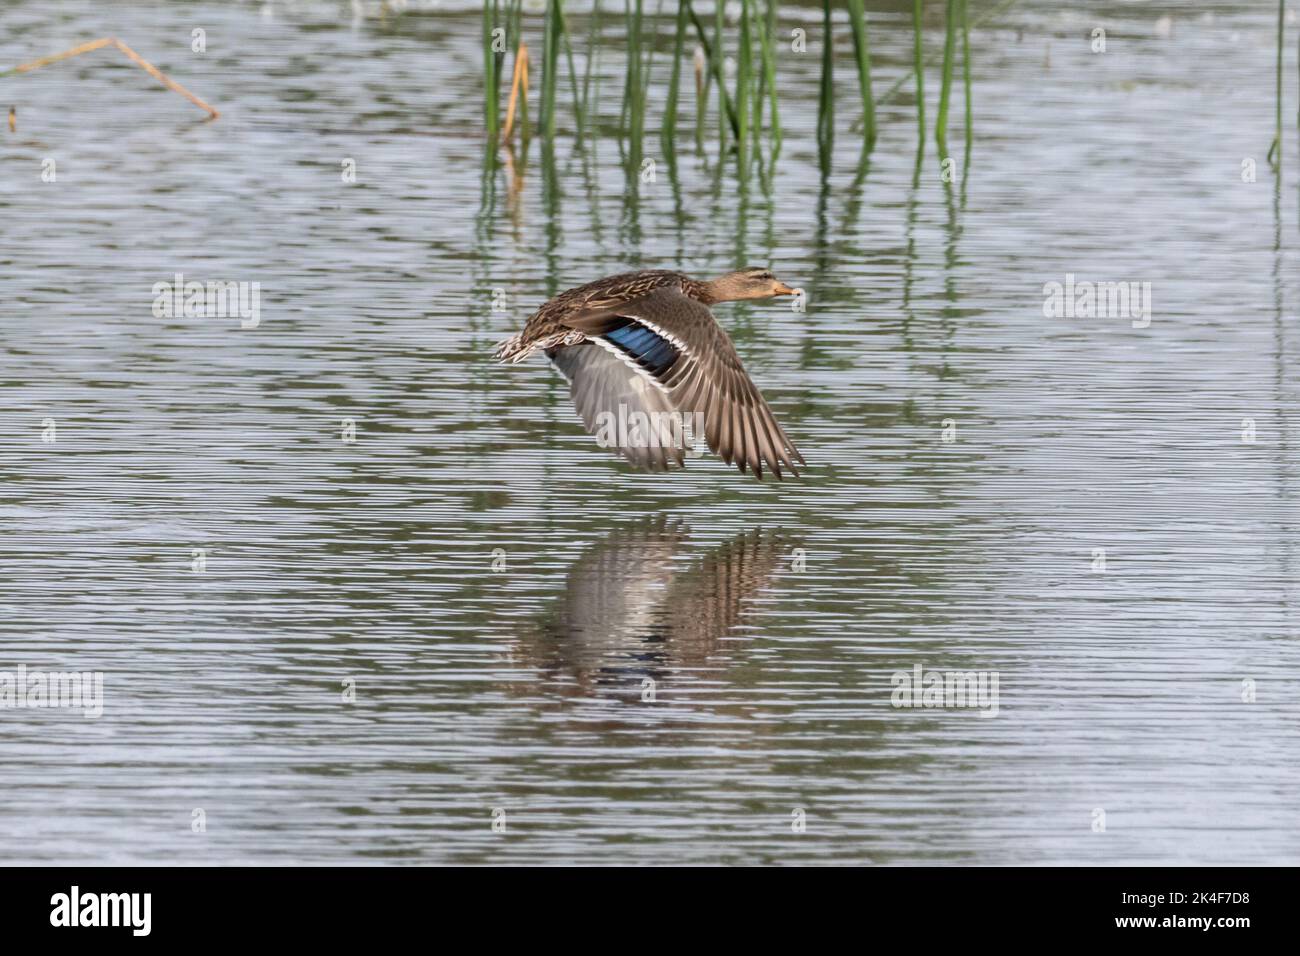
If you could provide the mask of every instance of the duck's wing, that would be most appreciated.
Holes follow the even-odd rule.
[[[784,466],[797,475],[797,464],[805,461],[776,420],[765,400],[746,372],[730,338],[718,324],[708,308],[671,285],[660,287],[637,299],[578,310],[561,319],[564,325],[586,333],[591,343],[609,353],[650,386],[644,393],[660,392],[678,413],[702,416],[707,445],[723,459],[762,478],[764,461],[779,480]]]
[[[684,451],[687,443],[681,424],[681,417],[674,407],[665,389],[655,384],[631,358],[603,340],[578,343],[549,350],[547,354],[569,381],[572,398],[586,429],[604,446],[616,451],[634,465],[647,471],[664,471],[674,465],[684,465]]]

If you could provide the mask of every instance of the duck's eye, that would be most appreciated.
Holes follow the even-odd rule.
[[[773,274],[769,272],[764,272],[758,277],[761,279],[769,280],[774,278]]]

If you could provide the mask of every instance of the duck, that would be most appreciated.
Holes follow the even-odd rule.
[[[514,365],[541,351],[567,379],[573,402],[587,431],[642,471],[661,472],[685,466],[686,453],[701,437],[724,462],[763,480],[765,472],[782,481],[784,470],[797,477],[804,458],[786,434],[745,369],[730,337],[714,317],[711,306],[720,303],[795,295],[797,291],[776,278],[769,268],[749,267],[702,281],[673,270],[643,270],[617,274],[559,293],[530,315],[520,332],[498,344],[494,356],[503,364]]]

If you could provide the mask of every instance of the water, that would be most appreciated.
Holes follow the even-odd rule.
[[[631,188],[608,137],[583,157],[563,135],[550,178],[535,141],[528,158],[484,182],[478,10],[449,2],[354,21],[350,5],[17,1],[0,10],[0,63],[12,65],[112,32],[223,112],[215,124],[109,49],[0,81],[19,128],[0,137],[0,291],[5,367],[0,382],[0,669],[104,671],[103,716],[64,709],[0,709],[0,833],[8,862],[1286,863],[1299,849],[1297,526],[1296,136],[1290,124],[1280,192],[1264,159],[1272,133],[1274,13],[1266,5],[1202,4],[1175,13],[1168,37],[1141,5],[1068,12],[1025,1],[972,37],[976,135],[967,185],[944,189],[932,141],[914,187],[915,118],[909,90],[881,109],[882,140],[859,181],[849,32],[841,25],[836,163],[823,185],[814,137],[821,13],[814,5],[782,4],[781,33],[806,28],[810,52],[780,56],[785,146],[768,189],[694,154],[688,98],[677,166]],[[810,297],[806,315],[778,302],[718,307],[750,371],[811,466],[803,480],[761,484],[710,457],[671,477],[634,475],[581,431],[560,378],[539,361],[501,370],[488,354],[548,294],[624,268],[670,266],[705,275],[762,263]],[[261,324],[241,330],[238,318],[154,317],[152,287],[179,272],[189,279],[260,282]],[[999,712],[891,707],[893,678],[915,667],[996,672]],[[1075,280],[1150,282],[1152,317],[1044,318],[1044,283]],[[872,17],[878,89],[900,77],[911,54],[907,11],[888,8]],[[612,52],[599,61],[605,120],[616,119],[621,63]],[[1096,25],[1109,30],[1105,54],[1088,49]],[[207,53],[190,52],[193,28],[206,30]],[[610,11],[607,51],[622,28]]]

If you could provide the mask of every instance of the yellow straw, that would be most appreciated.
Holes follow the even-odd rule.
[[[114,46],[130,59],[149,73],[165,86],[181,95],[210,114],[210,119],[216,119],[219,115],[217,110],[168,77],[121,41],[113,37],[106,37],[85,43],[65,51],[44,57],[18,66],[0,74],[2,76],[13,73],[24,73],[61,60],[109,46]]]

